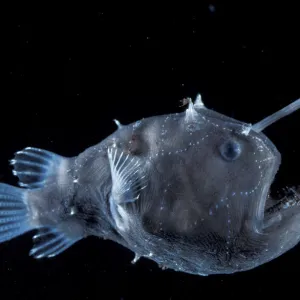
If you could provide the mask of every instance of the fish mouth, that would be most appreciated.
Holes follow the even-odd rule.
[[[253,131],[261,136],[260,137],[265,145],[269,150],[271,153],[271,157],[275,157],[273,158],[279,157],[280,159],[277,167],[276,174],[279,170],[279,166],[281,163],[281,154],[277,149],[277,147],[261,132],[272,124],[285,117],[293,113],[299,109],[300,109],[300,98],[299,98],[281,109],[270,115],[258,122],[252,125],[250,123],[247,130],[252,131]]]
[[[287,208],[300,205],[300,197],[299,193],[295,187],[288,187],[283,189],[284,196],[279,199],[275,199],[271,198],[269,205],[266,205],[265,209],[265,213],[267,214],[271,214]]]
[[[265,217],[271,216],[275,213],[283,209],[297,205],[300,205],[300,190],[293,187],[289,188],[282,189],[278,189],[278,182],[274,176],[280,173],[279,166],[283,164],[281,164],[281,153],[277,149],[277,147],[261,132],[272,124],[296,111],[300,108],[300,98],[287,105],[269,116],[254,124],[250,124],[248,128],[249,131],[245,132],[246,136],[248,134],[250,130],[254,133],[258,134],[260,138],[270,152],[270,159],[275,158],[275,164],[272,169],[272,174],[269,175],[273,178],[270,185],[267,189],[267,198],[264,204],[264,208],[263,208]],[[282,193],[278,193],[278,190],[282,190]],[[274,191],[277,192],[276,197]]]
[[[299,187],[283,184],[283,189],[281,180],[285,181],[284,180],[283,171],[282,167],[281,154],[277,149],[277,147],[269,140],[267,144],[269,145],[269,149],[272,155],[276,157],[280,157],[276,171],[276,179],[274,173],[274,179],[269,188],[267,200],[265,204],[265,214],[270,216],[279,211],[295,206],[300,206],[300,189]],[[276,122],[282,118],[291,114],[296,111],[300,108],[300,98],[260,121],[251,126],[251,130],[259,134],[266,128],[272,124]],[[286,168],[285,164],[283,168]]]

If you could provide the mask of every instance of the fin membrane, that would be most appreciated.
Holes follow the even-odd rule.
[[[111,172],[112,183],[112,187],[111,194],[109,198],[110,210],[112,216],[117,226],[120,230],[124,230],[128,228],[129,224],[130,217],[125,209],[122,204],[131,203],[137,201],[140,195],[140,191],[146,187],[146,182],[144,172],[141,161],[138,157],[130,155],[124,155],[124,151],[119,151],[115,148],[108,148],[108,156]]]
[[[32,229],[28,221],[28,212],[26,202],[26,191],[19,188],[8,185],[9,184],[0,183],[0,243],[10,240]]]
[[[110,165],[112,181],[112,197],[117,204],[133,202],[137,200],[139,196],[140,191],[146,187],[146,182],[144,173],[141,167],[141,162],[137,157],[127,154],[125,156],[123,151],[119,151],[115,148],[108,148],[108,156]]]
[[[60,232],[53,228],[43,228],[39,230],[37,234],[33,236],[34,245],[29,254],[37,259],[54,257],[61,253],[78,241],[80,239],[71,239],[61,232]]]
[[[31,188],[38,188],[43,186],[51,181],[51,179],[54,180],[59,171],[59,169],[65,158],[61,156],[45,150],[31,147],[28,147],[24,149],[15,153],[14,159],[10,160],[10,163],[13,167],[13,174],[19,178],[18,184],[22,187]]]

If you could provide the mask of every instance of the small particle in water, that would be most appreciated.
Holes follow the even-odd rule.
[[[210,4],[208,7],[209,11],[212,13],[214,13],[216,9],[214,5]]]
[[[179,105],[180,107],[185,106],[188,104],[189,104],[190,100],[190,98],[184,98],[180,100],[181,105]],[[184,85],[183,83],[182,85]]]

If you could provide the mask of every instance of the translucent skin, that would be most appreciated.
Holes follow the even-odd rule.
[[[121,237],[122,244],[136,253],[136,257],[145,256],[155,261],[161,266],[184,272],[203,275],[238,272],[252,269],[277,257],[297,244],[300,236],[299,206],[294,206],[266,213],[265,207],[271,184],[280,164],[280,154],[270,140],[262,133],[244,130],[248,125],[204,108],[198,110],[193,107],[194,111],[171,115],[155,116],[120,128],[98,146],[105,152],[106,148],[115,147],[119,153],[123,152],[139,159],[141,163],[140,175],[146,174],[147,184],[146,188],[140,191],[140,197],[134,202],[119,204],[125,212],[123,216],[118,214],[112,214],[111,224]],[[232,140],[239,146],[240,152],[237,158],[232,161],[224,159],[221,152],[222,146]],[[91,157],[89,150],[81,155]],[[120,226],[123,222],[128,225],[125,229]]]
[[[47,230],[48,237],[43,240],[41,247],[35,246],[33,254],[38,258],[58,255],[80,239],[93,235],[114,241],[133,251],[136,255],[134,261],[143,256],[155,261],[162,267],[193,274],[203,275],[231,273],[249,270],[276,258],[298,244],[300,237],[300,213],[299,198],[296,191],[272,207],[269,195],[269,190],[280,165],[281,157],[275,146],[263,133],[255,131],[249,125],[205,108],[201,102],[190,103],[186,111],[182,113],[150,117],[125,126],[116,121],[119,129],[100,143],[87,149],[76,157],[66,158],[53,153],[31,148],[17,153],[13,162],[15,175],[19,177],[20,183],[24,190],[0,183],[0,212],[4,217],[0,229],[10,230],[6,223],[16,220],[17,231],[8,231],[8,235],[0,236],[0,242],[13,238],[29,230]],[[7,204],[11,198],[20,210],[7,210]],[[14,220],[7,216],[12,212],[19,215]],[[47,235],[43,231],[38,237]],[[58,244],[49,244],[49,240]]]

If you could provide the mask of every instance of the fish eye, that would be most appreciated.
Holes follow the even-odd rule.
[[[237,159],[240,156],[241,152],[241,147],[239,143],[235,141],[229,140],[231,141],[227,141],[220,146],[219,150],[221,155],[225,160],[229,161],[233,161]]]

